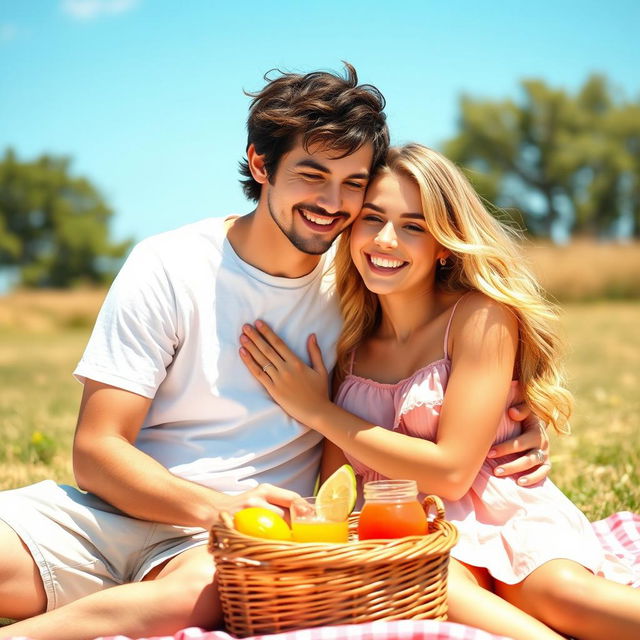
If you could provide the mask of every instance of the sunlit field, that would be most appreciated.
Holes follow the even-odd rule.
[[[577,240],[566,246],[559,246],[537,241],[533,241],[525,243],[525,253],[541,283],[552,298],[565,302],[576,302],[595,301],[605,299],[640,299],[640,243],[596,243],[585,240]]]
[[[571,388],[576,396],[576,411],[573,421],[573,435],[553,439],[553,480],[594,520],[618,510],[640,510],[640,393],[640,301],[565,305],[564,326],[570,345],[568,368]],[[70,448],[82,386],[72,378],[71,373],[83,350],[96,309],[105,294],[98,292],[72,296],[48,294],[41,298],[33,294],[0,298],[1,345],[0,354],[0,436],[4,444],[0,452],[3,473],[0,478],[0,488],[10,488],[50,477],[62,482],[73,483],[70,461]]]

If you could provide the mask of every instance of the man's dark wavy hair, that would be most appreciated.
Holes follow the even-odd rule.
[[[257,153],[265,156],[265,167],[270,183],[274,177],[281,157],[292,149],[299,139],[306,149],[318,143],[324,150],[340,152],[336,157],[346,157],[369,142],[373,147],[372,174],[383,161],[389,145],[389,135],[384,112],[385,100],[378,88],[368,84],[359,85],[356,69],[345,61],[345,77],[329,72],[314,72],[303,75],[272,70],[263,77],[269,82],[260,92],[245,92],[252,100],[247,123],[248,137],[247,148],[253,143]],[[257,202],[260,198],[261,184],[253,180],[246,157],[240,164],[242,189],[248,198]],[[275,71],[281,75],[273,80],[268,76]]]

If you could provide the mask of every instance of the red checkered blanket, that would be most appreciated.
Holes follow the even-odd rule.
[[[406,620],[408,621],[376,622],[361,624],[324,627],[254,637],[247,640],[505,640],[503,636],[498,636],[463,625],[447,622]],[[640,515],[627,512],[620,512],[592,524],[604,548],[622,558],[628,565],[633,567],[637,576],[634,587],[640,587]],[[234,637],[223,631],[206,631],[195,627],[182,630],[171,636],[141,638],[137,640],[234,640]],[[100,640],[134,640],[125,636],[111,636]]]

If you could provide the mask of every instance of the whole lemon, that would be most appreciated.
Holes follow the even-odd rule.
[[[240,532],[247,535],[263,538],[277,540],[291,540],[292,536],[290,528],[282,517],[267,508],[255,507],[249,507],[236,512],[234,516],[234,526]]]

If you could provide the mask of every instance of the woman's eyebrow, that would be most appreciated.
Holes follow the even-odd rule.
[[[407,212],[400,215],[401,218],[407,218],[420,220],[424,220],[424,215],[420,212]],[[363,209],[368,208],[382,214],[386,213],[384,208],[369,202],[365,202],[362,206]]]
[[[365,202],[364,204],[363,202],[362,208],[369,208],[380,213],[385,213],[385,212],[384,208],[380,207],[369,202]]]

